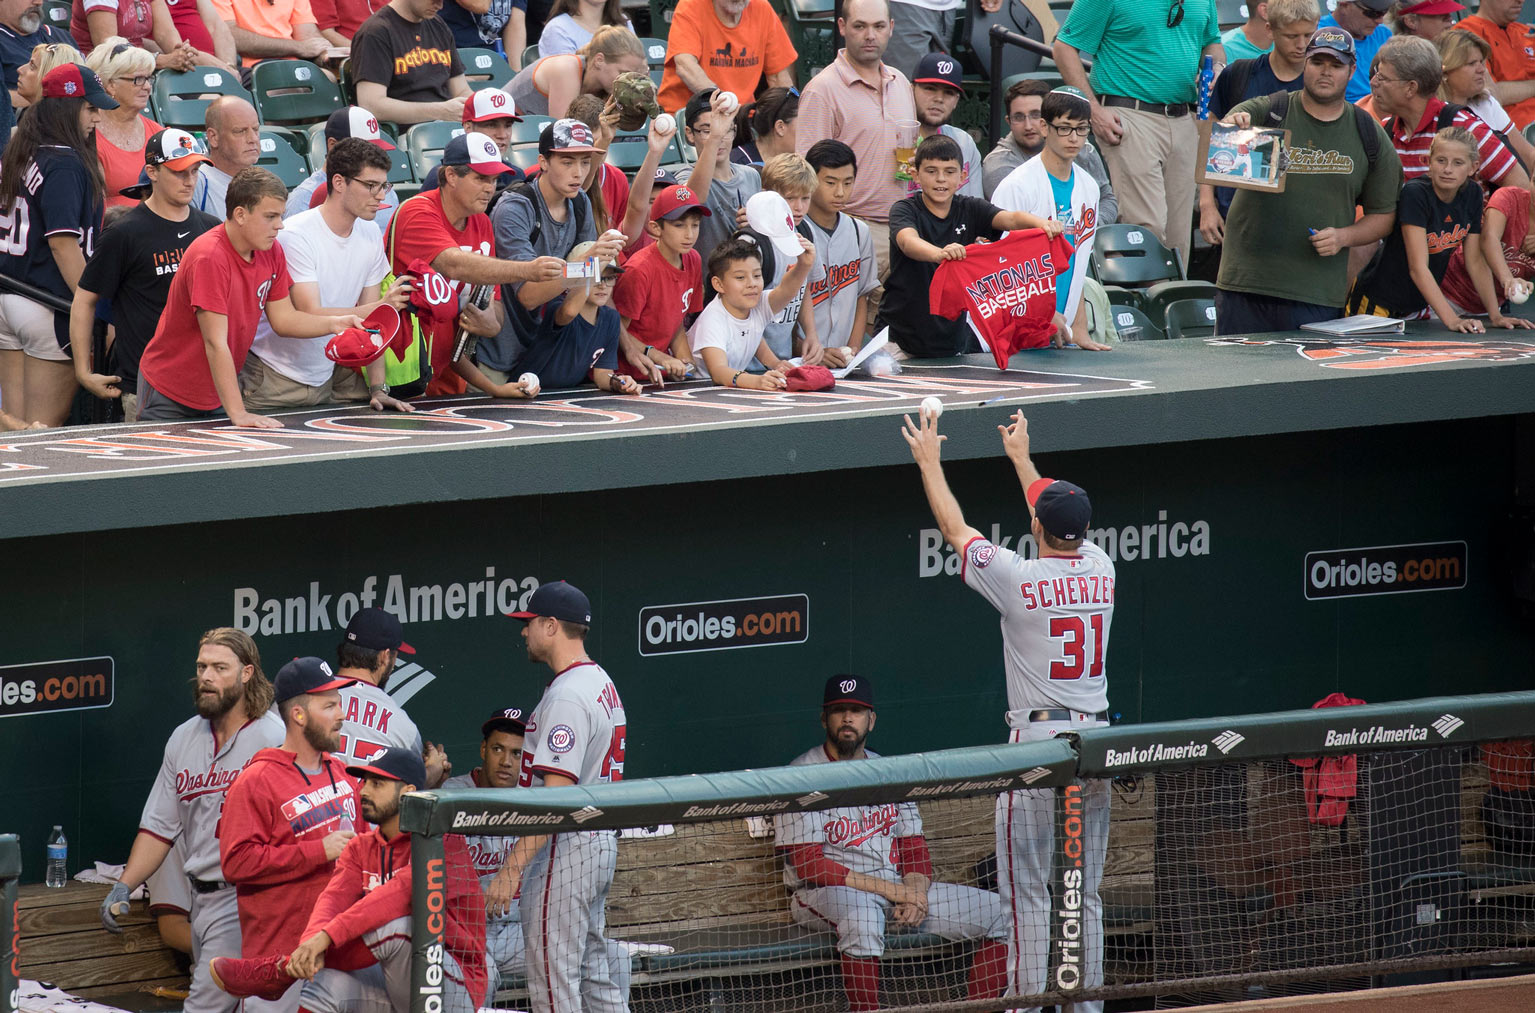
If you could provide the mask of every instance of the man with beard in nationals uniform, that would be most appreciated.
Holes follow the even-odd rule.
[[[628,996],[613,975],[604,931],[606,899],[616,866],[616,831],[609,830],[580,831],[520,838],[486,891],[487,908],[493,915],[505,910],[525,882],[520,899],[526,942],[530,1009],[535,1013],[628,1013]],[[527,610],[508,614],[523,621],[528,659],[545,664],[556,674],[527,724],[519,785],[529,787],[618,782],[622,780],[626,745],[626,715],[618,691],[605,671],[587,655],[584,640],[592,619],[588,596],[564,581],[541,585],[528,600]]]
[[[402,653],[414,655],[414,648],[403,640],[403,629],[398,617],[384,609],[369,606],[358,611],[350,620],[338,649],[337,678],[353,681],[341,690],[344,722],[338,755],[349,761],[363,763],[386,747],[410,749],[423,757],[427,773],[426,789],[439,787],[452,769],[443,749],[423,741],[417,726],[385,689]]]
[[[950,940],[980,939],[969,974],[967,998],[994,998],[1002,993],[1006,973],[1008,921],[1004,906],[995,893],[952,883],[933,882],[933,868],[915,802],[859,806],[777,816],[774,821],[777,847],[785,861],[784,880],[792,892],[791,913],[796,923],[817,932],[829,929],[837,933],[843,981],[852,1013],[879,1008],[879,959],[884,950],[886,926],[935,934]],[[875,758],[879,755],[863,745],[876,724],[872,684],[865,676],[833,675],[825,685],[821,718],[826,740],[790,762],[793,766]]]
[[[942,472],[936,418],[923,412],[919,426],[906,417],[902,433],[919,467],[927,499],[944,538],[960,554],[962,579],[999,610],[1011,742],[1036,741],[1107,724],[1107,695],[1104,668],[1114,604],[1115,567],[1104,551],[1085,539],[1092,509],[1085,491],[1071,482],[1042,478],[1031,459],[1027,421],[1019,410],[1007,425],[998,425],[1006,455],[1014,466],[1032,516],[1031,533],[1039,552],[1036,560],[992,543],[966,522]],[[1049,963],[1051,911],[1049,887],[1055,849],[1055,791],[1019,789],[998,797],[996,824],[999,890],[1011,913],[1008,994],[1030,995],[1043,991]],[[1102,905],[1099,890],[1109,833],[1110,789],[1106,779],[1078,782],[1082,807],[1082,987],[1103,983]],[[1067,1003],[1071,1013],[1101,1013],[1102,1002]]]
[[[249,636],[233,628],[215,628],[201,636],[193,685],[198,715],[177,726],[166,746],[162,765],[148,799],[121,880],[113,886],[101,906],[101,921],[113,934],[124,931],[115,919],[128,913],[128,896],[160,866],[180,833],[186,850],[185,869],[191,887],[192,969],[190,993],[184,1005],[185,1013],[231,1013],[238,1003],[216,987],[207,970],[209,955],[239,952],[241,945],[235,888],[223,879],[216,831],[227,790],[257,751],[280,744],[285,736],[282,721],[271,711],[274,689],[261,670],[259,651]]]

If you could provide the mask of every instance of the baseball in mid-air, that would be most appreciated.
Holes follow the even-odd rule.
[[[944,408],[943,402],[935,396],[928,396],[923,399],[920,406],[921,414],[925,417],[930,417],[935,421],[942,415]]]
[[[730,91],[723,91],[719,95],[721,111],[728,114],[733,112],[739,107],[739,101],[736,95]]]
[[[1518,304],[1523,304],[1529,299],[1531,292],[1531,288],[1529,283],[1524,281],[1516,280],[1515,284],[1509,289],[1508,296],[1511,303]]]
[[[675,118],[671,115],[666,113],[662,113],[654,118],[654,127],[657,133],[662,136],[668,136],[674,132],[676,128],[676,123]]]
[[[519,383],[523,384],[526,392],[529,396],[535,396],[541,391],[541,384],[539,378],[535,373],[529,372],[525,372],[519,376]]]

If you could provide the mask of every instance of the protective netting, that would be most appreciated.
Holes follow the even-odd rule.
[[[539,804],[548,791],[458,792],[434,803],[433,824],[487,835],[465,839],[487,884],[519,822],[570,825],[524,876],[519,921],[492,919],[487,935],[498,974],[494,1005],[519,1009],[567,1009],[561,995],[582,994],[585,1009],[827,1011],[880,1007],[997,1008],[982,997],[1035,995],[1155,996],[1160,1006],[1367,985],[1386,974],[1535,957],[1535,822],[1528,745],[1466,744],[1177,767],[1067,783],[1058,767],[1015,768],[993,782],[943,780],[941,754],[927,754],[932,785],[912,784],[910,763],[885,786],[876,759],[853,785],[840,764],[795,770],[790,788],[725,794],[705,805],[630,781],[590,804]],[[627,827],[635,810],[672,813],[669,824]],[[930,877],[925,911],[910,908],[913,876]],[[1094,842],[1108,805],[1107,853]],[[469,865],[448,863],[449,876],[471,877]],[[631,808],[605,801],[633,794]],[[1050,788],[1009,790],[1022,784],[1054,783]],[[1090,897],[1100,879],[1101,910]]]

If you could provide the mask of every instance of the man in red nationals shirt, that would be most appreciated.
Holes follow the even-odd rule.
[[[282,422],[247,412],[241,396],[238,375],[248,356],[263,309],[275,332],[286,337],[309,338],[330,335],[364,323],[357,315],[320,316],[295,310],[289,299],[290,280],[282,248],[276,244],[288,193],[281,181],[268,170],[253,166],[240,171],[230,182],[227,199],[229,211],[224,225],[202,234],[187,247],[171,287],[164,312],[140,362],[140,421],[208,418],[224,412],[237,427],[282,428]]]
[[[450,367],[456,330],[461,326],[474,336],[487,337],[499,334],[504,318],[499,303],[499,286],[524,281],[547,282],[564,276],[565,260],[546,255],[527,262],[501,260],[494,256],[494,233],[486,209],[495,191],[499,175],[513,170],[501,161],[500,150],[489,136],[472,130],[452,139],[444,150],[437,189],[421,193],[403,202],[391,220],[384,240],[395,276],[406,274],[413,260],[425,261],[441,278],[446,312],[434,315],[417,314],[417,341],[426,344],[421,350],[423,373],[429,363],[432,378],[425,391],[429,395],[458,394],[468,389],[464,379]],[[483,310],[464,302],[455,313],[448,298],[457,303],[462,286],[490,285],[498,287],[490,307]]]
[[[329,880],[336,861],[358,821],[357,781],[346,774],[344,762],[335,756],[343,721],[340,689],[352,680],[335,677],[329,664],[316,657],[302,657],[287,663],[275,677],[275,699],[286,730],[283,745],[258,751],[227,793],[218,831],[222,869],[226,880],[236,886],[243,956],[292,951],[300,943],[300,929]],[[247,1001],[244,1013],[297,1013],[300,989],[291,987],[278,1002]]]
[[[209,965],[214,982],[229,995],[274,1000],[283,996],[298,978],[305,981],[299,992],[299,1006],[310,1013],[351,1013],[364,1008],[409,1009],[410,1000],[412,916],[412,835],[399,829],[399,797],[427,782],[422,756],[411,750],[390,747],[363,764],[346,767],[346,773],[363,781],[359,792],[362,818],[376,827],[348,841],[325,888],[316,901],[296,949],[255,958],[215,957]],[[458,835],[444,835],[447,899],[445,908],[442,1013],[473,1013],[487,998],[484,901],[464,839]]]

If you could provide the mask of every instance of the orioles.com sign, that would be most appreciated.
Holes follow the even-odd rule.
[[[639,615],[638,641],[639,653],[645,656],[801,643],[808,639],[809,625],[808,596],[803,594],[650,606],[643,608]]]
[[[115,694],[114,661],[110,656],[60,660],[0,667],[0,717],[6,717],[110,707]]]

